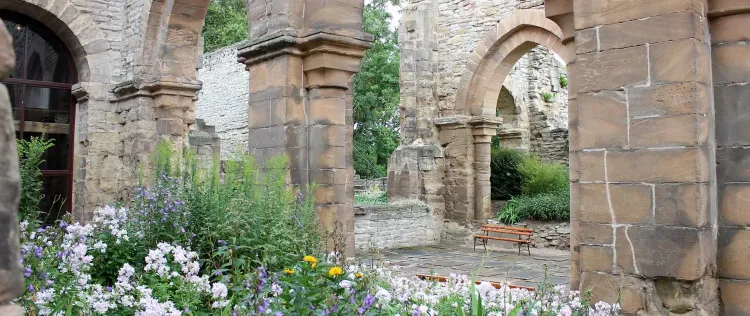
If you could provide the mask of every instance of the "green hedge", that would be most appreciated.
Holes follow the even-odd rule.
[[[491,196],[492,200],[508,200],[514,196],[520,195],[522,191],[523,175],[519,168],[527,154],[521,151],[517,150],[499,147],[493,147],[491,154]]]
[[[498,219],[502,222],[508,224],[512,224],[525,219],[546,220],[568,220],[570,216],[570,195],[569,190],[561,190],[549,193],[544,193],[531,196],[522,195],[511,199],[498,215]]]
[[[560,164],[543,162],[537,156],[517,150],[498,147],[493,149],[491,164],[491,194],[493,200],[510,200],[503,209],[499,211],[498,218],[505,223],[514,223],[526,219],[549,220],[568,220],[570,211],[569,190],[569,172],[566,166]]]

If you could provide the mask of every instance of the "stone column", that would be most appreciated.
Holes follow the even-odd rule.
[[[17,213],[21,187],[12,111],[7,89],[4,84],[0,84],[0,187],[2,191],[0,195],[0,259],[0,300],[0,315],[23,315],[24,311],[20,306],[7,305],[9,301],[23,294],[24,290],[24,281],[20,259],[18,217]],[[15,55],[12,49],[12,39],[0,19],[0,79],[5,79],[14,67],[15,63]]]
[[[716,229],[715,164],[713,130],[713,103],[710,97],[711,65],[704,0],[667,1],[635,0],[574,0],[574,22],[576,33],[576,64],[571,74],[571,94],[577,94],[576,103],[570,105],[571,190],[571,214],[580,215],[580,290],[592,290],[593,301],[613,302],[619,297],[625,314],[681,314],[720,315],[716,275]]]
[[[192,80],[163,78],[147,84],[143,87],[149,91],[154,103],[157,135],[163,139],[169,140],[172,144],[177,155],[181,156],[183,147],[187,145],[187,136],[191,126],[195,123],[195,109],[194,102],[196,98],[196,92],[201,89],[201,82]]]
[[[314,193],[317,214],[322,226],[329,232],[336,232],[344,236],[333,236],[333,244],[329,243],[329,250],[345,250],[345,253],[354,255],[354,226],[353,201],[348,195],[353,187],[353,173],[347,167],[347,127],[346,122],[348,82],[351,76],[359,70],[359,57],[355,48],[351,56],[342,51],[334,52],[323,42],[317,49],[322,53],[314,53],[304,58],[305,87],[308,93],[309,129],[308,151],[309,155],[308,172],[313,181],[317,184]],[[343,245],[337,243],[344,241]]]
[[[487,219],[492,217],[491,202],[491,186],[490,182],[491,170],[491,145],[492,137],[497,134],[497,129],[502,122],[502,119],[493,117],[476,117],[469,121],[472,131],[474,143],[474,202],[474,220],[483,224]]]
[[[747,202],[750,197],[750,131],[750,60],[750,1],[717,1],[708,1],[712,50],[713,84],[716,119],[717,170],[718,194],[718,275],[720,279],[720,289],[725,315],[750,315],[750,302],[747,298],[750,294],[750,266],[747,262],[750,250],[750,207]]]
[[[359,71],[359,61],[370,44],[368,36],[354,37],[337,35],[320,32],[311,32],[306,37],[291,33],[275,34],[249,42],[238,53],[250,74],[250,88],[248,120],[249,126],[249,151],[256,158],[259,168],[265,168],[272,157],[284,155],[288,158],[289,182],[300,187],[303,194],[314,194],[317,214],[322,226],[329,235],[326,246],[331,250],[341,250],[348,256],[354,256],[353,184],[353,169],[347,167],[347,158],[351,149],[350,139],[351,127],[347,125],[347,113],[352,108],[347,93],[352,75]],[[306,186],[312,183],[317,185],[315,192],[306,192]],[[328,15],[315,15],[317,19]]]

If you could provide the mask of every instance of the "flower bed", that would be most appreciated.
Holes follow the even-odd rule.
[[[308,255],[282,271],[270,272],[261,267],[241,275],[235,267],[244,263],[229,260],[210,273],[201,270],[198,253],[177,242],[162,242],[148,252],[141,263],[123,263],[118,267],[116,279],[111,282],[102,277],[92,277],[108,263],[102,261],[109,252],[129,251],[119,248],[141,234],[124,230],[128,211],[107,206],[99,210],[93,221],[85,225],[60,222],[54,226],[38,228],[26,221],[21,223],[22,257],[28,290],[16,303],[26,308],[30,315],[85,315],[96,314],[119,315],[266,315],[561,315],[614,315],[618,308],[600,302],[592,308],[588,306],[587,296],[558,287],[541,286],[536,292],[505,287],[496,289],[486,282],[475,286],[466,276],[452,276],[447,284],[395,276],[390,269],[368,268],[345,262],[332,253],[322,260]],[[219,253],[235,251],[221,240],[217,245]]]

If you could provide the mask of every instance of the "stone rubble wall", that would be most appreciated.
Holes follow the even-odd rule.
[[[246,152],[248,148],[248,115],[249,75],[243,64],[237,62],[237,49],[244,44],[239,43],[202,55],[202,67],[198,72],[198,79],[203,82],[203,87],[199,94],[196,113],[197,117],[202,119],[208,124],[216,127],[216,131],[222,141],[221,156],[224,160],[232,154],[239,152]]]
[[[440,243],[441,228],[443,223],[442,217],[435,215],[431,208],[424,204],[406,204],[376,205],[355,205],[354,209],[355,213],[355,246],[358,251],[432,245]]]
[[[355,174],[354,183],[354,192],[360,192],[372,190],[386,191],[387,187],[387,177],[370,179],[363,179],[356,175]]]

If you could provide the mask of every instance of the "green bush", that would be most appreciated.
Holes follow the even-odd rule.
[[[527,154],[519,150],[497,147],[493,147],[491,154],[491,174],[490,178],[491,184],[491,200],[507,200],[514,196],[521,194],[521,188],[523,180],[523,175],[518,168],[523,161]]]
[[[367,191],[359,193],[354,193],[354,204],[366,205],[388,204],[388,197],[387,192],[376,190],[371,191]]]
[[[531,219],[547,221],[552,220],[568,220],[570,217],[570,194],[568,189],[561,190],[529,196],[524,195],[512,198],[498,214],[498,219],[502,222],[508,224],[512,224],[525,219]]]
[[[53,146],[53,140],[47,139],[43,135],[40,137],[32,137],[28,140],[17,140],[17,149],[19,157],[19,169],[21,181],[21,195],[19,205],[19,216],[21,220],[37,221],[42,220],[41,216],[43,215],[40,209],[40,203],[43,197],[42,190],[41,172],[38,166],[44,162],[44,152]]]
[[[566,88],[568,85],[568,79],[566,75],[562,74],[559,79],[560,85],[562,88]]]
[[[553,163],[546,163],[541,161],[538,157],[531,155],[526,155],[519,166],[519,170],[522,175],[523,181],[521,187],[521,193],[527,196],[531,196],[544,193],[549,193],[569,188],[569,177],[568,170],[564,165]]]
[[[312,194],[302,197],[301,188],[287,186],[287,161],[283,156],[270,159],[264,172],[258,172],[252,157],[245,155],[236,155],[234,159],[226,161],[225,172],[222,177],[218,157],[209,170],[201,169],[194,154],[188,154],[181,160],[172,154],[169,143],[161,143],[156,152],[156,187],[171,188],[173,183],[185,207],[186,224],[182,225],[183,219],[178,215],[168,223],[176,228],[158,231],[171,236],[170,240],[188,240],[193,250],[198,251],[207,269],[224,271],[228,269],[245,272],[261,266],[271,269],[280,269],[297,261],[299,257],[320,251],[323,234],[315,215]],[[224,245],[234,251],[218,253],[219,245]],[[313,193],[314,185],[303,189]],[[232,262],[232,267],[224,266],[224,262]]]

